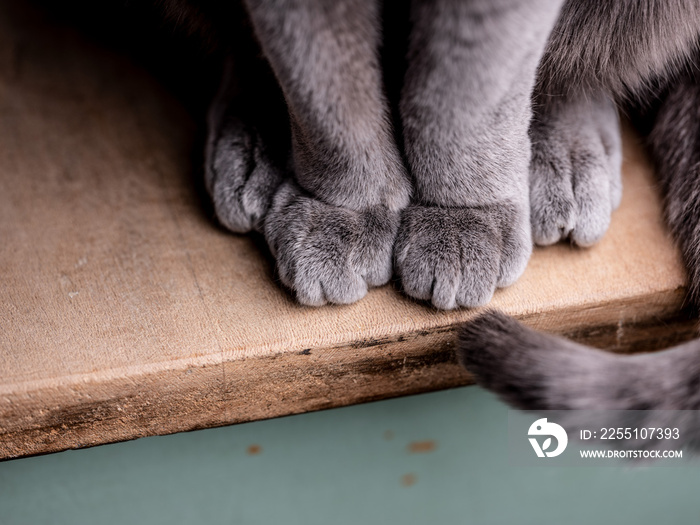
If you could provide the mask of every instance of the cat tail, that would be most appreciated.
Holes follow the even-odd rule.
[[[568,410],[572,409],[619,410],[654,410],[659,409],[700,410],[700,340],[694,340],[660,352],[629,355],[614,354],[576,343],[560,337],[536,331],[499,312],[489,310],[460,329],[457,354],[459,362],[473,375],[478,384],[496,393],[506,402],[518,408],[529,410]]]
[[[688,274],[688,298],[693,305],[700,306],[700,76],[690,75],[683,80],[676,82],[664,97],[648,138],[651,153],[654,160],[664,196],[666,218],[675,239],[680,248]]]
[[[523,409],[673,409],[700,410],[700,340],[695,340],[660,352],[632,355],[617,355],[581,345],[558,337],[537,332],[500,313],[487,312],[462,328],[459,338],[458,360],[472,373],[479,384],[495,392],[508,403]],[[675,83],[663,97],[649,136],[650,149],[656,165],[665,199],[665,213],[672,232],[681,250],[689,275],[689,301],[700,306],[700,83],[695,78],[690,77]]]

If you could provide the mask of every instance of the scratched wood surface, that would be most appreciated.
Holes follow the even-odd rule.
[[[296,413],[467,384],[470,376],[456,365],[452,352],[456,325],[472,316],[474,311],[439,312],[403,297],[392,284],[375,290],[356,305],[315,308],[300,307],[276,284],[272,264],[260,240],[226,233],[212,221],[196,192],[196,119],[147,72],[64,27],[54,27],[32,14],[18,18],[0,7],[0,384],[0,459]],[[685,277],[675,248],[665,230],[650,168],[632,132],[625,135],[624,198],[606,238],[595,248],[582,250],[562,245],[536,251],[524,276],[512,287],[498,292],[490,304],[535,326],[617,351],[649,350],[689,336],[693,326],[682,309]]]

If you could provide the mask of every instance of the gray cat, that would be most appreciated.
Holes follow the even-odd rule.
[[[692,299],[700,293],[700,228],[697,221],[700,191],[700,85],[695,74],[700,27],[700,4],[695,0],[439,0],[411,2],[405,67],[394,102],[386,65],[379,61],[390,21],[381,22],[382,3],[364,0],[247,0],[244,4],[262,59],[232,59],[211,113],[205,178],[220,222],[235,232],[262,231],[276,260],[280,278],[302,304],[352,303],[397,273],[406,294],[443,309],[486,304],[497,287],[507,286],[522,274],[534,242],[543,246],[567,239],[586,247],[601,239],[621,198],[620,172],[621,150],[616,103],[634,101],[645,107],[658,98],[662,102],[648,139],[662,180],[668,219],[690,270]],[[484,315],[463,331],[460,359],[482,383],[523,408],[606,407],[610,408],[697,407],[700,403],[700,343],[649,356],[617,357],[529,331],[500,314]],[[229,17],[215,17],[222,39],[230,38]],[[216,11],[220,2],[194,2],[200,12]],[[261,93],[276,93],[284,103],[262,102]],[[679,378],[672,388],[664,382],[670,375]]]
[[[486,305],[496,288],[509,285],[521,275],[532,249],[527,186],[530,144],[531,95],[539,62],[562,0],[515,1],[509,0],[452,0],[414,1],[410,7],[411,28],[407,41],[407,66],[400,85],[397,118],[393,119],[379,53],[383,42],[380,2],[361,0],[251,0],[245,4],[263,53],[285,98],[287,113],[278,119],[291,129],[290,162],[271,162],[260,136],[251,137],[251,125],[234,112],[240,101],[241,74],[229,74],[212,108],[206,180],[220,221],[234,231],[262,230],[275,257],[280,278],[302,304],[350,303],[362,298],[370,287],[387,283],[395,271],[406,294],[441,308]]]

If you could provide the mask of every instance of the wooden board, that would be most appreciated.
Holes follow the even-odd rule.
[[[355,306],[299,307],[275,282],[272,264],[260,240],[231,234],[217,226],[196,194],[196,123],[177,101],[144,71],[65,28],[51,28],[32,15],[18,20],[0,9],[0,397],[0,459],[297,413],[466,384],[470,376],[456,365],[452,352],[456,325],[474,315],[473,311],[440,312],[401,296],[392,284],[375,290]],[[632,133],[625,136],[624,198],[606,238],[595,248],[583,250],[561,245],[536,251],[522,280],[497,294],[490,304],[538,328],[568,335],[615,351],[646,350],[689,337],[693,325],[682,310],[685,278],[677,253],[664,227],[650,168]]]

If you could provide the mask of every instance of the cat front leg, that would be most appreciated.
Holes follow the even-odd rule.
[[[391,127],[388,104],[384,95],[378,53],[380,39],[378,3],[361,0],[249,0],[247,4],[256,34],[281,86],[288,108],[292,133],[294,179],[284,183],[276,193],[265,221],[265,236],[276,259],[280,278],[302,304],[351,303],[365,296],[368,287],[387,283],[392,274],[392,249],[402,210],[410,200],[410,185]]]
[[[395,267],[406,293],[443,309],[482,305],[489,301],[496,288],[511,284],[522,274],[531,253],[532,245],[529,220],[528,173],[530,146],[528,131],[531,115],[531,95],[538,63],[561,6],[562,0],[414,0],[412,7],[412,29],[409,46],[409,63],[400,105],[407,161],[414,181],[413,203],[405,210],[395,248]]]

